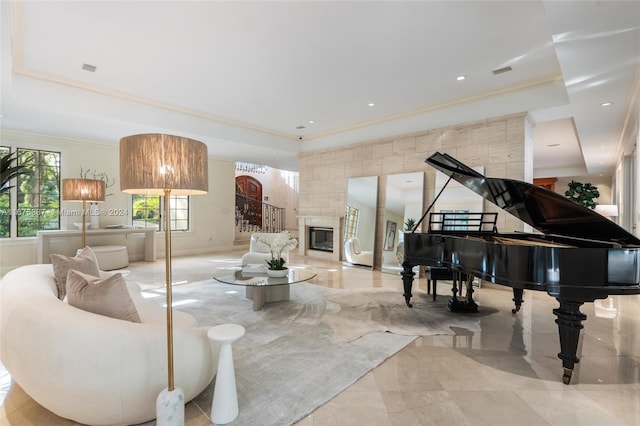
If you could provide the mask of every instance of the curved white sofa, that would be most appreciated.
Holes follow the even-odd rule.
[[[59,416],[81,423],[93,425],[116,425],[141,423],[155,418],[157,396],[167,385],[166,336],[166,309],[144,300],[136,283],[126,283],[142,322],[135,323],[95,314],[78,309],[58,299],[52,264],[40,264],[21,267],[6,274],[0,282],[0,360],[20,387],[37,402]],[[175,385],[184,391],[186,401],[191,400],[207,387],[214,377],[217,364],[217,352],[207,337],[207,328],[198,326],[196,320],[190,315],[174,310],[174,363]]]
[[[358,237],[351,237],[345,241],[344,253],[347,261],[348,262],[356,265],[373,266],[373,251],[362,251]]]

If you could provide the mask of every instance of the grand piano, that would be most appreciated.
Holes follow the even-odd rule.
[[[553,310],[558,325],[561,351],[558,355],[563,365],[563,383],[569,384],[575,364],[579,362],[577,351],[579,335],[586,317],[579,309],[584,303],[606,298],[610,295],[640,294],[640,240],[616,224],[592,210],[554,192],[517,180],[486,177],[448,155],[436,152],[425,162],[440,171],[452,179],[533,227],[539,233],[498,233],[496,229],[484,230],[461,230],[458,225],[422,233],[414,231],[434,205],[439,194],[412,231],[404,234],[404,258],[402,276],[406,304],[411,308],[412,286],[415,266],[420,265],[448,270],[456,277],[468,277],[465,300],[458,299],[456,285],[448,307],[452,311],[473,311],[478,309],[472,298],[471,278],[477,277],[483,280],[513,288],[515,307],[512,312],[516,314],[522,302],[523,289],[545,291],[559,302],[559,307]]]

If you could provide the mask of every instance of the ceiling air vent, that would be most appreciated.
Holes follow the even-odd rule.
[[[296,127],[296,129],[301,130],[307,128],[303,125],[300,125]]]
[[[495,75],[507,72],[512,71],[512,67],[510,66],[505,66],[507,67],[500,68],[492,71],[493,74]]]
[[[95,72],[97,68],[96,66],[84,63],[81,68],[86,71],[93,72]]]

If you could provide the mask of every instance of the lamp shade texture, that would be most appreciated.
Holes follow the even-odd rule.
[[[72,178],[67,179],[63,179],[62,198],[66,201],[77,201],[75,202],[87,201],[94,202],[105,201],[106,184],[103,180]]]
[[[125,137],[120,140],[120,187],[123,192],[134,194],[163,195],[165,189],[171,189],[171,195],[196,195],[208,193],[208,157],[207,148],[204,143],[191,139],[179,136],[160,134],[139,134]]]

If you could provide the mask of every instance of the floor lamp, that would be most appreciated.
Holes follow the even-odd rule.
[[[104,181],[102,180],[75,178],[71,178],[67,179],[63,179],[62,197],[64,201],[82,202],[82,226],[81,230],[82,242],[82,249],[86,248],[86,202],[98,202],[105,201],[105,193],[106,185]]]
[[[184,425],[184,395],[182,390],[174,386],[173,355],[172,293],[170,206],[170,195],[193,195],[206,194],[208,190],[208,157],[207,148],[204,143],[183,137],[161,134],[141,134],[124,137],[120,141],[120,188],[125,193],[164,196],[165,265],[166,293],[168,386],[159,395],[156,402],[156,425]]]

